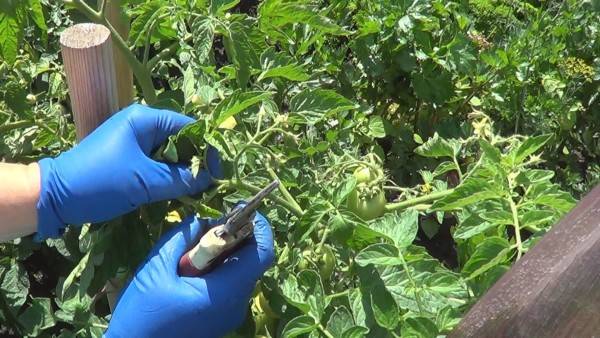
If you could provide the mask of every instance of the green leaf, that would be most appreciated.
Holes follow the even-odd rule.
[[[67,290],[68,290],[75,280],[75,279],[80,277],[87,266],[90,256],[91,251],[88,251],[81,259],[78,263],[69,274],[64,281],[62,285],[60,294],[61,298],[64,298]]]
[[[316,329],[318,325],[312,317],[304,315],[293,318],[287,323],[283,329],[282,333],[282,337],[287,338],[291,338],[299,336],[303,334],[308,333]]]
[[[271,47],[261,54],[260,61],[263,72],[257,77],[257,82],[267,78],[280,77],[293,81],[306,81],[310,76],[305,71],[303,67],[299,65],[290,57],[286,56],[282,53],[276,53]]]
[[[333,192],[333,199],[332,201],[335,206],[338,206],[344,202],[348,196],[355,188],[357,182],[355,176],[351,175],[344,180]]]
[[[251,69],[260,67],[260,54],[266,47],[264,40],[264,36],[251,26],[251,23],[235,21],[231,23],[227,32],[224,36],[224,44],[228,57],[236,67],[236,76],[238,84],[241,88],[245,88],[251,75]]]
[[[314,203],[305,212],[302,216],[297,227],[294,230],[295,237],[300,239],[297,241],[301,242],[305,240],[310,236],[313,231],[321,222],[324,217],[328,215],[331,211],[331,206],[325,201],[319,198],[320,199],[315,199]]]
[[[479,143],[481,148],[483,152],[490,161],[497,164],[501,163],[502,156],[500,150],[490,144],[487,140],[483,139],[479,139]]]
[[[504,210],[494,210],[490,211],[484,212],[480,214],[481,218],[487,221],[497,224],[502,224],[509,225],[514,223],[512,213]]]
[[[325,114],[333,114],[338,112],[352,109],[356,107],[354,103],[333,90],[325,89],[306,89],[295,95],[290,101],[290,111],[303,117],[307,123],[315,123],[321,120]],[[311,113],[315,114],[312,116],[309,114]]]
[[[161,0],[152,0],[134,8],[132,13],[135,17],[131,24],[131,27],[129,33],[129,40],[133,46],[144,46],[146,43],[147,37],[150,32],[151,35],[150,42],[153,43],[163,40],[170,40],[176,38],[176,32],[172,27],[170,16],[162,16],[168,8]]]
[[[513,164],[516,165],[520,164],[529,156],[535,153],[549,141],[552,135],[548,134],[534,137],[530,137],[522,143],[519,147],[514,150],[511,154],[513,158]]]
[[[298,281],[294,275],[288,275],[283,278],[283,281],[280,285],[281,294],[287,302],[300,310],[306,314],[310,311],[310,306],[305,298],[304,294],[300,288]]]
[[[23,35],[22,27],[24,23],[23,12],[21,9],[18,1],[0,1],[0,53],[7,63],[11,64],[15,62],[17,56],[18,48],[21,42]]]
[[[546,224],[554,222],[556,219],[556,213],[548,210],[531,210],[526,212],[525,212],[520,215],[520,222],[522,226],[531,226],[535,227],[541,224]]]
[[[499,237],[488,237],[476,247],[474,252],[464,266],[461,272],[470,279],[474,278],[485,272],[491,268],[504,262],[507,258],[508,254],[512,249],[506,239]]]
[[[325,297],[322,284],[321,279],[318,273],[312,270],[304,270],[299,273],[298,279],[299,285],[305,296],[305,301],[309,304],[310,308],[308,314],[313,317],[316,321],[320,321],[324,313],[329,301],[329,299]]]
[[[47,41],[47,33],[48,29],[44,15],[42,5],[40,0],[28,0],[28,12],[32,20],[40,30],[42,34],[42,40],[45,44]]]
[[[468,239],[481,233],[483,233],[489,229],[497,227],[497,225],[493,223],[485,221],[477,215],[471,215],[466,219],[462,222],[459,225],[454,231],[453,236],[456,239]]]
[[[432,174],[434,178],[442,175],[446,173],[457,169],[456,165],[454,162],[450,161],[444,161],[438,165]]]
[[[26,270],[21,264],[16,262],[10,265],[10,269],[3,274],[0,286],[0,293],[2,293],[12,311],[16,314],[21,307],[26,301],[30,285]]]
[[[570,211],[575,205],[576,201],[569,193],[560,191],[548,193],[537,197],[532,201],[536,204],[548,206],[563,213]]]
[[[56,322],[53,315],[51,300],[48,298],[32,298],[31,304],[19,317],[19,321],[25,329],[25,333],[29,336],[39,336],[40,332],[45,329],[54,326]]]
[[[230,9],[234,7],[241,2],[239,1],[241,0],[212,0],[209,9],[211,14],[218,16],[223,14]]]
[[[372,229],[389,238],[397,247],[402,248],[409,246],[414,240],[417,234],[418,228],[418,212],[414,209],[408,209],[400,214],[396,213],[388,213],[381,217],[373,221],[370,225]]]
[[[395,329],[399,322],[400,316],[400,312],[397,304],[388,290],[382,284],[378,284],[370,290],[371,304],[374,317],[378,325],[389,330]]]
[[[367,247],[358,253],[355,258],[356,263],[360,266],[366,266],[370,264],[386,266],[393,266],[402,264],[402,260],[400,259],[398,249],[394,246],[389,244],[379,243],[378,244],[374,244]]]
[[[291,24],[299,23],[308,25],[324,33],[339,35],[347,34],[347,32],[330,19],[325,16],[320,14],[317,6],[302,3],[286,2],[279,0],[267,0],[262,3],[259,10],[260,18],[259,22],[263,31],[276,32],[280,30],[278,28]]]
[[[337,307],[331,315],[327,323],[326,330],[335,337],[342,337],[343,333],[354,326],[354,321],[352,315],[346,306]]]
[[[367,135],[374,138],[382,138],[386,136],[383,120],[380,116],[372,116],[369,118],[368,131]]]
[[[402,337],[421,338],[430,338],[437,337],[439,333],[436,325],[433,321],[428,318],[424,317],[412,317],[406,319],[402,327]]]
[[[459,209],[474,203],[480,202],[484,200],[500,198],[501,196],[490,183],[482,179],[470,177],[460,185],[450,194],[437,201],[432,205],[431,209],[438,211],[449,211]]]
[[[193,21],[191,26],[191,30],[193,35],[193,39],[194,49],[197,55],[197,62],[201,64],[205,64],[210,58],[210,53],[211,53],[213,44],[215,27],[212,19],[208,17],[204,16],[195,17]]]
[[[341,338],[362,338],[366,336],[369,331],[369,329],[365,327],[361,326],[355,326],[346,330],[341,336]]]
[[[454,93],[454,87],[451,74],[435,65],[428,60],[424,65],[421,71],[412,75],[412,83],[416,96],[426,101],[438,104],[442,104],[452,97]]]
[[[515,181],[519,184],[527,186],[533,184],[551,180],[554,176],[554,172],[550,170],[534,169],[527,169],[529,170],[522,171],[518,174]]]
[[[356,288],[351,290],[348,296],[348,299],[352,313],[354,317],[354,320],[356,324],[361,326],[368,327],[367,323],[367,319],[366,308],[364,308],[369,306],[367,305],[370,300],[368,297],[365,297],[359,288]]]
[[[461,146],[460,141],[453,139],[448,140],[440,137],[436,132],[433,137],[428,139],[425,143],[421,145],[414,150],[416,154],[426,157],[448,157],[453,158],[459,153]]]
[[[241,90],[237,90],[228,97],[221,101],[214,109],[213,114],[214,124],[219,125],[228,118],[239,113],[253,105],[258,103],[270,97],[272,95],[268,92],[258,91],[242,92]]]

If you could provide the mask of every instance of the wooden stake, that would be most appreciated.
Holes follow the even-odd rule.
[[[487,292],[470,310],[457,327],[448,337],[507,338],[556,337],[597,337],[600,332],[600,321],[598,317],[600,310],[600,185],[591,192],[566,216],[556,225]]]
[[[70,96],[76,130],[77,138],[81,140],[90,133],[105,120],[119,109],[119,102],[112,44],[109,30],[101,25],[89,23],[82,23],[68,28],[61,34],[60,43]]]
[[[133,85],[133,74],[130,66],[123,54],[118,48],[114,48],[113,51],[118,88],[119,104],[119,109],[123,108],[132,103],[134,94]],[[106,0],[106,17],[108,21],[117,31],[122,38],[127,41],[130,25],[128,19],[124,14],[122,8],[122,0]]]

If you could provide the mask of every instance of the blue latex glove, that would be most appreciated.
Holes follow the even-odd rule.
[[[199,240],[199,235],[216,222],[212,220],[189,218],[160,239],[124,290],[117,304],[105,336],[109,338],[126,337],[147,337],[176,338],[197,337],[207,338],[220,337],[240,326],[244,319],[251,295],[257,281],[272,263],[274,258],[273,235],[268,221],[257,212],[255,219],[254,237],[221,265],[202,277],[180,277],[177,273],[179,258]]]
[[[154,109],[141,105],[135,104],[112,116],[74,148],[53,159],[44,159],[39,162],[41,178],[41,194],[37,205],[38,223],[37,240],[59,236],[66,225],[105,221],[134,210],[143,204],[201,192],[208,188],[212,182],[211,176],[220,178],[223,174],[217,151],[211,147],[206,165],[210,173],[202,170],[195,179],[189,169],[184,164],[168,164],[155,161],[149,157],[151,153],[167,140],[168,136],[176,133],[187,124],[193,122],[191,118],[171,111]]]

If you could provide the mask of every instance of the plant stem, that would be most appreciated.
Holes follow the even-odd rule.
[[[319,323],[318,326],[319,330],[327,337],[330,338],[334,338],[334,336],[329,332],[327,330],[323,325]]]
[[[447,190],[433,193],[399,202],[387,203],[385,207],[385,211],[387,212],[399,210],[403,210],[416,205],[423,204],[437,200],[442,198],[452,193],[455,189],[449,189]]]
[[[403,267],[406,272],[408,278],[412,285],[414,289],[415,301],[417,304],[418,309],[422,315],[423,311],[417,285],[411,274],[407,263],[401,251],[399,251],[399,257],[402,263]]]
[[[221,185],[225,188],[231,187],[235,187],[249,191],[255,194],[262,190],[262,189],[253,185],[246,183],[241,180],[217,180],[216,183]],[[286,200],[277,196],[271,195],[268,198],[287,209],[299,218],[305,213],[301,210],[297,209],[291,204]]]
[[[13,130],[18,129],[29,127],[35,125],[35,122],[22,120],[23,121],[18,121],[1,125],[0,126],[0,133],[5,133]]]
[[[522,255],[523,248],[522,247],[522,243],[520,231],[520,226],[518,217],[518,213],[516,205],[511,197],[509,197],[508,200],[511,210],[513,218],[513,224],[515,233],[515,237],[517,249],[517,260],[519,260]]]
[[[300,206],[297,202],[289,192],[282,181],[279,178],[274,170],[269,166],[267,166],[267,171],[271,177],[279,182],[279,190],[285,199],[297,209],[304,213],[303,209]]]

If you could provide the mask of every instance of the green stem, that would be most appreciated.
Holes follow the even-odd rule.
[[[415,300],[420,313],[422,314],[423,312],[422,306],[421,303],[422,303],[418,292],[418,288],[416,283],[411,274],[407,263],[402,253],[402,252],[399,251],[399,257],[409,280],[413,286],[414,290]]]
[[[253,185],[246,183],[241,180],[217,180],[216,183],[221,185],[225,188],[231,187],[235,187],[239,189],[243,189],[255,194],[261,191],[262,189]],[[291,204],[286,200],[278,196],[270,195],[268,198],[287,209],[299,218],[305,213],[301,210],[297,209]]]
[[[323,325],[319,323],[318,326],[319,330],[327,337],[330,338],[334,338],[334,336],[329,332],[327,330]]]
[[[27,121],[23,120],[21,121],[14,122],[1,125],[0,126],[0,133],[6,133],[16,129],[26,128],[35,125],[35,121]]]
[[[513,200],[513,199],[509,197],[508,200],[511,210],[513,218],[513,224],[515,233],[515,237],[517,249],[517,260],[519,260],[522,255],[523,250],[522,245],[522,243],[520,231],[520,226],[518,217],[518,213],[516,205]]]
[[[447,190],[433,193],[399,202],[391,203],[387,203],[385,207],[386,212],[399,210],[403,210],[416,205],[423,204],[437,200],[451,194],[455,189],[449,189]]]
[[[289,192],[282,181],[279,178],[275,171],[269,166],[267,166],[267,171],[271,177],[273,179],[279,181],[279,190],[283,197],[298,210],[299,210],[303,213],[304,213],[303,209],[301,207]]]
[[[94,10],[81,0],[64,0],[64,3],[72,5],[94,22],[105,25],[110,30],[112,39],[113,42],[122,53],[130,66],[142,90],[146,103],[153,104],[157,101],[155,89],[152,82],[151,74],[147,68],[140,62],[129,48],[126,43],[118,32],[102,14]]]

